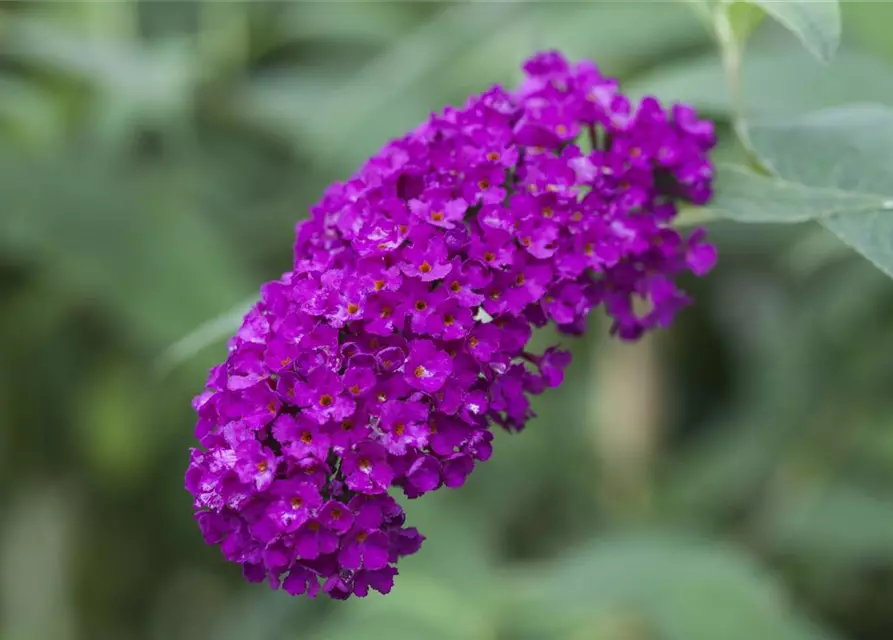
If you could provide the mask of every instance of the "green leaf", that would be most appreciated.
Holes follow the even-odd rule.
[[[792,115],[840,105],[846,102],[869,102],[893,105],[893,74],[889,65],[873,57],[853,52],[843,52],[827,65],[822,65],[802,50],[753,51],[743,58],[741,73],[743,107],[746,117]],[[689,103],[706,112],[725,117],[732,111],[729,91],[720,60],[715,53],[659,66],[628,84],[627,89],[632,96],[657,95],[664,101],[679,101]]]
[[[829,61],[835,54],[839,45],[841,30],[840,6],[836,0],[747,0],[759,7],[795,34],[807,50],[823,62]]]
[[[17,59],[87,81],[94,87],[119,100],[124,100],[146,111],[156,110],[168,114],[186,108],[191,91],[198,79],[198,68],[184,46],[173,42],[164,42],[142,47],[134,46],[122,37],[110,38],[106,32],[94,37],[51,23],[13,14],[4,14],[4,39],[5,53]]]
[[[893,155],[893,111],[879,105],[854,105],[814,113],[796,118],[753,123],[749,127],[749,136],[754,151],[768,168],[780,179],[816,189],[830,189],[875,200],[878,206],[857,212],[849,212],[822,218],[822,224],[889,275],[893,276]]]
[[[3,615],[0,619],[0,637],[12,640],[40,638],[54,638],[60,640],[73,640],[76,636],[76,616],[68,585],[72,574],[73,534],[76,529],[76,515],[72,492],[48,486],[19,490],[13,503],[6,507],[0,532],[0,609]]]
[[[794,223],[841,214],[863,213],[891,206],[890,196],[867,194],[830,187],[814,187],[801,183],[771,176],[763,176],[741,165],[723,164],[717,166],[716,192],[707,209],[719,216],[742,222],[759,223]]]
[[[850,564],[886,561],[893,557],[893,503],[888,492],[873,492],[845,480],[827,487],[819,485],[800,488],[794,487],[781,494],[781,499],[772,506],[771,512],[764,520],[765,533],[776,548],[785,553],[817,557],[827,560],[843,560]]]
[[[389,638],[395,640],[416,640],[420,638],[435,640],[488,640],[497,636],[495,623],[488,611],[488,602],[474,593],[457,590],[442,582],[437,576],[401,570],[393,591],[385,598],[374,592],[368,597],[355,603],[310,638],[322,640],[349,640],[369,636],[370,630],[374,630],[374,637]]]
[[[730,3],[727,8],[728,16],[732,31],[737,43],[742,46],[753,31],[762,21],[765,16],[765,12],[758,7],[755,3],[744,1],[735,1]]]
[[[611,74],[639,68],[680,51],[706,43],[707,35],[699,31],[692,16],[669,4],[596,2],[569,4],[561,11],[545,11],[535,3],[462,3],[431,12],[429,19],[404,32],[359,68],[333,82],[333,73],[307,67],[290,67],[259,73],[241,86],[234,97],[235,112],[241,117],[271,132],[303,151],[313,147],[313,160],[321,166],[353,168],[389,138],[398,135],[447,103],[455,104],[490,83],[499,81],[511,87],[519,81],[518,63],[537,48],[559,47],[579,57],[590,57]],[[350,21],[350,10],[333,7],[332,12]]]
[[[539,637],[584,637],[583,629],[603,629],[617,619],[628,620],[625,626],[654,631],[642,635],[670,640],[751,640],[760,636],[777,640],[816,640],[829,637],[788,606],[778,584],[746,556],[733,549],[700,540],[664,534],[638,534],[601,540],[550,565],[538,566],[515,579],[522,596],[521,606],[516,607],[520,624],[536,623],[542,633]]]
[[[233,307],[252,287],[240,253],[222,237],[217,227],[200,212],[182,177],[144,171],[134,174],[104,158],[93,157],[88,161],[64,151],[54,158],[14,158],[0,152],[0,166],[6,178],[4,185],[4,213],[0,218],[0,248],[11,256],[25,256],[46,266],[55,285],[94,302],[121,320],[120,325],[131,336],[149,346],[166,345],[215,313]]]
[[[146,392],[146,380],[120,360],[114,360],[90,370],[82,384],[75,412],[76,442],[91,470],[99,479],[121,490],[139,481],[151,461],[158,441],[151,438],[151,430],[145,416],[150,415],[151,402]]]
[[[198,327],[168,347],[159,357],[156,362],[156,372],[162,377],[206,348],[228,338],[237,332],[245,316],[257,300],[257,296],[253,296],[234,306],[229,310],[203,323]]]

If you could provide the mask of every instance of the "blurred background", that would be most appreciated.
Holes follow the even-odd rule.
[[[346,177],[376,148],[437,110],[495,82],[514,84],[519,63],[536,48],[559,47],[572,57],[591,57],[635,94],[693,102],[722,125],[721,158],[740,154],[727,130],[728,96],[709,34],[684,4],[661,2],[500,3],[266,2],[4,2],[0,8],[0,640],[417,640],[733,640],[890,639],[893,628],[893,283],[817,227],[708,226],[721,251],[720,266],[708,279],[687,283],[697,302],[671,329],[632,346],[611,342],[599,317],[585,339],[569,342],[576,356],[564,386],[537,399],[538,417],[520,437],[498,434],[495,454],[460,491],[443,491],[407,505],[409,517],[428,537],[421,553],[402,561],[394,593],[345,603],[313,602],[243,583],[239,570],[201,540],[182,481],[194,422],[189,399],[201,389],[207,367],[222,359],[234,316],[261,284],[290,268],[293,227],[328,182]],[[893,102],[893,2],[845,3],[844,47],[827,68],[811,60],[787,32],[765,23],[745,56],[744,89],[749,114],[793,113],[846,102]]]

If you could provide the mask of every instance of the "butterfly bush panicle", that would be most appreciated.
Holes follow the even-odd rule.
[[[186,478],[204,539],[243,568],[245,578],[313,597],[321,590],[337,599],[391,590],[398,558],[418,551],[423,540],[388,491],[397,486],[411,499],[443,487],[461,487],[476,464],[491,457],[492,423],[519,432],[532,415],[528,397],[560,384],[571,355],[554,347],[538,354],[525,350],[533,329],[551,323],[563,334],[581,334],[589,312],[600,305],[613,320],[613,334],[631,341],[654,327],[666,327],[688,299],[674,281],[685,270],[700,276],[712,268],[717,254],[699,229],[686,238],[670,226],[679,200],[703,204],[711,195],[713,126],[682,104],[665,110],[653,97],[635,105],[590,62],[571,65],[555,51],[533,56],[524,66],[525,80],[514,93],[496,86],[458,108],[447,108],[407,135],[388,144],[347,182],[332,185],[295,232],[294,269],[262,287],[261,297],[231,341],[226,361],[212,369],[205,390],[195,401],[199,447],[193,450]]]

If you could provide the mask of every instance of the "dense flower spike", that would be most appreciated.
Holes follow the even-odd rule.
[[[552,322],[563,333],[580,334],[589,311],[601,305],[613,320],[613,332],[622,339],[635,339],[651,328],[667,326],[687,299],[673,281],[683,270],[703,275],[717,258],[700,229],[686,239],[670,226],[679,199],[701,204],[709,199],[712,171],[708,153],[715,143],[712,125],[681,104],[666,110],[652,97],[635,106],[589,62],[571,66],[558,53],[537,54],[524,65],[526,79],[515,93],[496,87],[469,100],[463,109],[448,108],[371,158],[351,180],[330,187],[307,221],[298,224],[293,269],[262,288],[262,296],[230,343],[227,361],[211,370],[206,392],[195,399],[201,448],[193,450],[186,480],[206,542],[220,545],[226,559],[241,564],[247,578],[313,597],[321,590],[338,599],[391,590],[398,557],[417,552],[424,537],[405,523],[403,511],[387,491],[398,486],[411,499],[445,486],[460,487],[476,463],[491,456],[491,423],[518,432],[532,415],[527,396],[560,384],[570,355],[553,347],[540,355],[525,350],[533,328]]]

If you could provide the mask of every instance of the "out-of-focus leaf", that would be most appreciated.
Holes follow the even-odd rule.
[[[429,20],[400,38],[352,76],[333,82],[329,74],[306,69],[279,70],[256,77],[237,94],[236,107],[245,117],[269,127],[301,148],[313,139],[314,159],[324,164],[340,163],[353,167],[391,137],[402,134],[446,102],[457,102],[497,81],[511,85],[519,79],[518,64],[537,49],[559,47],[575,56],[590,56],[609,72],[621,72],[674,50],[708,42],[707,34],[697,29],[692,17],[672,6],[594,2],[563,5],[559,12],[533,4],[462,4],[439,11]],[[638,23],[640,29],[626,31],[623,25]]]
[[[741,552],[708,541],[665,534],[630,534],[598,541],[551,564],[532,567],[514,579],[526,605],[515,610],[522,621],[536,620],[543,633],[542,638],[565,637],[604,625],[606,619],[625,615],[644,629],[653,629],[655,637],[671,640],[751,640],[762,637],[778,640],[815,640],[832,637],[791,608],[777,582]]]
[[[66,503],[64,494],[54,489],[40,489],[31,491],[25,490],[18,493],[16,501],[4,515],[0,529],[0,637],[12,640],[28,640],[40,638],[52,638],[56,640],[69,640],[75,638],[75,622],[71,603],[66,592],[71,559],[69,546],[72,540],[72,505]]]
[[[771,505],[771,511],[762,519],[761,532],[774,548],[788,555],[800,555],[825,558],[830,561],[843,560],[850,565],[868,562],[888,562],[893,559],[893,497],[886,492],[875,492],[846,481],[834,482],[827,486],[821,480],[801,488],[793,487],[779,494],[777,501]]]
[[[2,75],[0,81],[0,128],[8,129],[14,140],[38,147],[47,146],[57,141],[63,131],[60,105],[52,100],[52,95],[43,89],[36,83],[9,75]]]
[[[794,245],[791,249],[789,260],[792,271],[804,278],[814,274],[823,267],[852,255],[847,246],[834,236],[825,232],[823,228],[815,228],[814,230],[804,235],[803,239]]]
[[[887,60],[893,59],[893,41],[889,36],[889,30],[888,26],[893,20],[893,4],[885,2],[855,2],[847,1],[841,3],[842,21],[845,26],[844,43],[856,46],[863,50],[871,52]]]
[[[844,241],[888,274],[893,275],[893,155],[893,110],[877,105],[855,105],[822,111],[796,118],[753,123],[748,128],[753,150],[773,173],[783,179],[814,188],[832,188],[856,195],[866,195],[880,200],[880,207],[866,211],[823,218],[820,222]]]
[[[540,48],[558,48],[572,58],[589,57],[606,73],[623,76],[664,59],[679,51],[690,51],[711,46],[709,33],[700,27],[692,14],[681,10],[673,3],[650,3],[598,1],[581,3],[563,3],[560,10],[543,9],[525,18],[530,27],[541,32],[541,42],[537,43]],[[533,53],[531,45],[522,55]],[[505,62],[518,64],[520,60],[509,60]],[[632,24],[638,25],[634,30],[628,27]]]
[[[310,637],[314,640],[352,640],[358,637],[368,637],[371,632],[377,638],[387,638],[395,640],[416,640],[420,638],[435,640],[490,640],[497,635],[498,621],[493,613],[492,602],[480,598],[477,593],[457,590],[441,582],[437,576],[401,570],[395,589],[385,598],[374,592],[369,597],[355,602],[338,617]],[[493,597],[498,593],[491,590]]]
[[[307,640],[311,636],[315,613],[322,609],[320,600],[315,601],[305,597],[291,597],[284,592],[265,589],[257,590],[257,585],[251,584],[243,587],[230,601],[223,612],[217,610],[218,621],[211,625],[212,631],[207,637],[213,640],[244,640],[248,638],[295,638],[295,640]],[[167,636],[159,634],[158,640],[167,640]]]
[[[0,169],[4,176],[4,215],[0,217],[0,246],[11,255],[23,255],[34,261],[39,258],[56,286],[77,290],[81,297],[97,301],[118,314],[129,333],[154,345],[168,344],[221,309],[232,308],[250,289],[239,255],[194,209],[190,198],[170,180],[157,179],[150,174],[139,177],[96,159],[86,162],[64,155],[55,160],[0,157]]]
[[[404,508],[407,514],[407,521],[427,537],[423,544],[423,551],[401,560],[401,574],[404,569],[411,574],[421,574],[435,576],[445,584],[469,593],[476,592],[482,595],[486,593],[487,584],[480,584],[479,576],[488,572],[495,563],[494,541],[495,523],[488,521],[468,505],[469,497],[452,492],[433,495],[426,501],[417,500],[405,501]],[[396,589],[402,589],[402,577],[398,576]],[[465,488],[466,493],[473,489]]]
[[[152,449],[158,442],[154,439],[146,418],[149,413],[149,402],[146,392],[148,376],[140,376],[122,362],[112,362],[99,369],[84,381],[76,425],[78,431],[77,442],[94,473],[104,482],[122,488],[137,480],[152,460]]]
[[[744,275],[722,281],[720,289],[729,293],[714,302],[724,316],[720,324],[724,344],[728,344],[739,376],[735,396],[720,416],[704,425],[703,435],[690,440],[677,449],[658,486],[658,499],[667,512],[705,521],[735,513],[752,503],[774,471],[790,452],[809,436],[810,412],[814,407],[811,394],[816,384],[811,341],[797,308],[775,280],[766,281]]]
[[[735,0],[727,1],[726,0],[724,8],[728,13],[728,18],[734,38],[737,46],[743,49],[745,43],[747,39],[756,27],[761,23],[765,16],[765,12],[756,4],[748,1]]]
[[[451,6],[437,12],[433,18],[400,38],[391,46],[352,75],[333,83],[330,78],[309,76],[296,71],[259,79],[246,86],[237,98],[237,109],[251,119],[270,127],[300,148],[312,141],[315,161],[323,165],[339,162],[354,165],[381,146],[390,137],[400,134],[439,106],[406,99],[408,92],[457,53],[504,26],[515,12],[525,10],[513,4]],[[407,114],[405,118],[395,118],[394,113]]]
[[[276,25],[286,41],[310,39],[342,40],[349,43],[366,42],[377,44],[386,44],[415,26],[415,15],[399,4],[395,3],[357,3],[349,5],[338,3],[290,3],[283,6],[283,13]]]
[[[827,65],[821,64],[802,50],[781,49],[766,51],[755,50],[745,55],[741,70],[742,98],[745,115],[754,116],[792,115],[851,102],[874,102],[893,105],[893,71],[889,65],[872,57],[852,52],[843,52]],[[732,110],[727,82],[718,56],[713,54],[660,66],[632,82],[626,87],[634,96],[655,95],[666,101],[687,102],[709,113],[725,116]]]
[[[224,340],[236,333],[245,315],[258,298],[254,296],[241,302],[228,311],[205,322],[170,346],[163,352],[156,362],[156,369],[159,375],[165,375],[172,369],[194,356],[207,347]]]
[[[893,188],[890,195],[868,194],[844,188],[821,187],[758,174],[746,167],[734,165],[718,165],[715,194],[707,209],[722,217],[726,217],[741,222],[768,223],[794,223],[836,215],[866,213],[880,209],[893,209]]]
[[[154,605],[146,636],[149,640],[231,640],[251,637],[264,638],[284,637],[286,628],[271,610],[257,605],[256,600],[250,609],[228,595],[224,585],[211,573],[197,571],[193,567],[178,568],[169,579],[165,582]],[[277,598],[280,594],[266,590],[260,590],[253,594],[279,605],[279,611],[295,612],[304,609],[301,602],[296,602],[287,598]],[[226,621],[221,625],[221,616]]]
[[[841,30],[840,7],[837,0],[786,0],[782,2],[770,0],[746,0],[757,5],[796,35],[806,49],[820,60],[827,61],[833,57],[838,48]]]
[[[5,30],[2,50],[20,59],[86,80],[101,88],[142,103],[144,107],[182,107],[194,80],[196,71],[189,63],[189,58],[173,48],[171,42],[155,51],[149,48],[129,46],[125,43],[97,37],[91,38],[43,21],[37,21],[22,17],[13,18],[7,14],[4,19]]]

